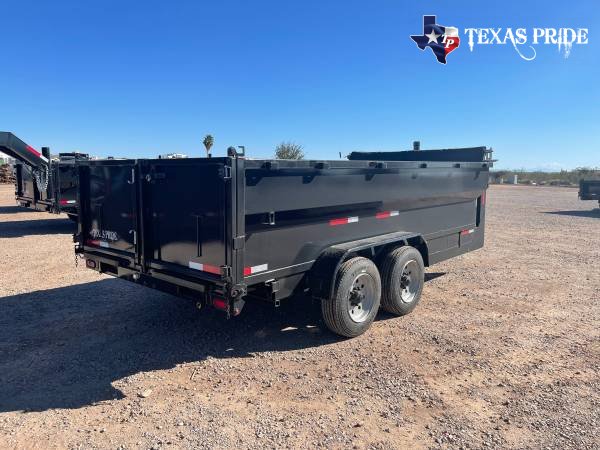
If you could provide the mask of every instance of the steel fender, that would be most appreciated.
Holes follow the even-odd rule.
[[[404,245],[410,245],[421,251],[426,267],[429,259],[426,240],[419,234],[399,232],[333,245],[324,250],[312,266],[308,276],[308,284],[313,295],[318,298],[329,298],[333,293],[333,283],[342,264],[351,254],[358,254],[368,257],[376,262],[382,252],[385,252],[386,248],[395,247],[399,244]]]

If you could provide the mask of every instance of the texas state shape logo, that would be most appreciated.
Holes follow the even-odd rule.
[[[460,40],[458,30],[458,28],[454,27],[443,26],[436,24],[436,15],[425,15],[423,18],[423,30],[422,35],[411,35],[411,38],[423,52],[427,47],[431,48],[436,58],[439,63],[446,64],[447,55],[459,47]]]

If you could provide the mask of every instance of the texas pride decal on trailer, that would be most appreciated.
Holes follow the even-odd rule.
[[[423,35],[411,35],[411,38],[423,52],[427,47],[431,48],[438,62],[445,64],[447,55],[459,47],[460,41],[458,28],[443,26],[436,24],[436,15],[427,15],[423,17]]]

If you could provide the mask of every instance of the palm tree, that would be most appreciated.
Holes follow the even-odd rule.
[[[203,143],[206,149],[207,155],[208,156],[210,156],[210,150],[213,145],[214,141],[214,139],[212,135],[208,134],[204,137]]]

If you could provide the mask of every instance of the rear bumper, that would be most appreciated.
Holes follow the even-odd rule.
[[[20,206],[39,211],[58,214],[63,213],[77,215],[78,206],[76,202],[63,203],[57,204],[52,200],[38,200],[36,201],[30,197],[15,196],[16,201]]]
[[[29,197],[25,197],[17,196],[16,199],[17,203],[21,206],[39,211],[48,212],[54,212],[55,208],[54,202],[45,200],[40,200],[36,201]]]
[[[217,275],[189,273],[178,273],[168,270],[149,267],[145,272],[130,258],[126,256],[119,256],[91,247],[85,246],[77,251],[85,260],[86,267],[101,273],[107,274],[137,284],[159,290],[177,296],[191,299],[203,305],[212,305],[216,298],[226,300],[229,309],[234,307],[235,301],[240,299],[231,295],[231,290],[228,283]]]

